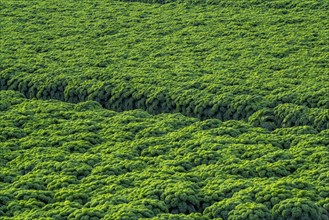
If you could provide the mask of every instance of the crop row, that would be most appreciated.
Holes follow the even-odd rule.
[[[309,126],[296,126],[289,128],[279,128],[271,132],[241,121],[230,120],[225,122],[215,119],[200,120],[184,116],[178,113],[153,115],[141,110],[124,111],[120,113],[104,109],[98,102],[90,101],[73,104],[52,100],[25,99],[22,94],[12,91],[0,91],[0,140],[2,144],[0,166],[0,214],[5,219],[33,218],[118,219],[211,219],[215,218],[230,219],[285,219],[289,218],[328,219],[329,215],[328,164],[329,159],[328,144],[328,129],[320,131]]]
[[[243,0],[238,0],[234,1],[230,0],[120,0],[126,2],[131,2],[154,3],[162,4],[171,3],[178,3],[191,4],[193,5],[198,4],[205,5],[203,4],[210,5],[218,5],[222,7],[241,7],[245,8],[254,7],[262,7],[280,9],[290,9],[301,8],[305,7],[315,9],[325,9],[329,8],[329,4],[325,2],[317,2],[306,0],[299,1],[289,0],[283,0],[271,1],[267,2],[256,0],[249,1]]]
[[[197,117],[201,119],[216,118],[224,121],[233,119],[238,120],[243,119],[251,123],[255,126],[260,126],[272,130],[281,127],[290,127],[302,125],[309,125],[319,130],[323,130],[329,128],[329,109],[326,108],[329,103],[329,97],[319,96],[324,99],[317,102],[324,104],[325,108],[312,108],[302,105],[290,104],[294,99],[284,98],[284,102],[276,100],[271,102],[258,95],[235,95],[228,93],[222,95],[196,94],[189,90],[179,93],[175,90],[165,88],[151,87],[145,87],[133,88],[127,83],[118,82],[117,84],[110,84],[92,80],[84,81],[73,81],[63,78],[56,78],[51,81],[44,82],[39,76],[32,79],[18,75],[11,79],[3,79],[1,85],[1,89],[7,89],[19,91],[24,94],[27,98],[50,99],[55,99],[74,103],[83,102],[89,100],[99,102],[103,107],[118,111],[122,111],[136,109],[142,109],[154,114],[179,112],[187,116]]]

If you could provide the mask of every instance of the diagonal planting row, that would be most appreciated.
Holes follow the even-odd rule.
[[[267,1],[263,1],[255,0],[251,1],[243,0],[238,0],[234,1],[230,0],[120,0],[126,2],[131,2],[154,3],[162,4],[171,3],[181,3],[197,5],[198,4],[202,5],[206,4],[213,5],[218,5],[224,7],[230,6],[231,7],[242,7],[246,8],[253,7],[258,6],[256,7],[262,6],[267,8],[286,9],[291,9],[305,6],[314,9],[324,9],[329,8],[329,4],[326,2],[314,2],[306,0],[297,1],[289,0]]]
[[[98,101],[104,108],[120,111],[136,109],[142,109],[154,114],[179,112],[187,116],[196,117],[201,119],[216,118],[224,121],[233,119],[238,120],[242,119],[249,122],[255,126],[259,126],[271,130],[282,127],[289,127],[306,125],[311,126],[319,130],[323,130],[329,127],[329,97],[325,92],[328,90],[325,88],[316,92],[312,92],[298,96],[294,96],[285,91],[275,96],[271,95],[265,96],[245,93],[235,94],[228,92],[219,95],[210,93],[199,89],[188,89],[183,91],[179,88],[172,87],[168,88],[155,85],[124,82],[121,80],[109,80],[104,82],[97,80],[84,80],[72,77],[58,76],[49,81],[47,75],[42,77],[38,75],[32,76],[24,74],[6,75],[2,73],[1,86],[1,90],[15,90],[20,92],[28,98],[49,99],[55,99],[74,103],[83,102],[87,100]],[[242,92],[245,89],[240,88]]]

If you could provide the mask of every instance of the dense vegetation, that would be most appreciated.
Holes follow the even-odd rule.
[[[45,1],[21,1],[7,0],[0,3],[0,219],[217,219],[229,220],[254,219],[329,219],[329,1],[311,0],[151,0]]]
[[[317,126],[321,129],[328,128],[321,119],[315,119],[312,112],[316,112],[318,116],[328,115],[329,103],[329,76],[328,72],[329,44],[329,3],[325,1],[258,1],[214,1],[222,4],[156,4],[130,3],[111,1],[78,1],[67,0],[57,4],[49,1],[6,1],[2,3],[1,41],[2,45],[0,68],[1,89],[18,90],[30,98],[57,99],[76,103],[87,100],[99,101],[104,107],[118,111],[137,109],[144,109],[151,113],[178,112],[188,116],[202,118],[217,118],[222,120],[237,119],[247,120],[251,115],[260,116],[265,109],[278,112],[278,118],[270,125],[261,118],[253,118],[270,129],[295,125],[306,125]],[[297,109],[305,115],[297,123],[294,119],[282,124],[285,118],[297,118],[290,109]],[[315,125],[317,120],[321,121],[320,125]]]
[[[89,101],[76,104],[69,104],[58,101],[26,100],[21,94],[10,91],[1,91],[0,130],[1,151],[0,172],[0,215],[8,217],[34,219],[49,217],[53,219],[80,219],[126,219],[149,218],[158,219],[289,219],[298,219],[302,216],[306,219],[329,219],[329,170],[328,129],[320,132],[308,126],[299,126],[277,129],[272,132],[262,128],[256,128],[244,122],[232,120],[224,122],[217,119],[210,119],[202,121],[179,114],[162,114],[153,116],[141,110],[133,110],[120,113],[103,109],[96,101]]]

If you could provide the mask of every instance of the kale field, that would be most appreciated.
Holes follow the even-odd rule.
[[[55,1],[1,0],[0,5],[0,220],[32,219],[131,220],[137,219],[164,220],[258,220],[299,220],[329,220],[329,1],[325,0],[123,0],[59,0]]]

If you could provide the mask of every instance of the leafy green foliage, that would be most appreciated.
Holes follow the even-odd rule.
[[[221,0],[140,0],[148,4],[126,1],[105,1],[89,2],[61,1],[57,4],[51,4],[46,1],[18,3],[10,0],[2,3],[0,15],[3,19],[0,40],[3,47],[0,53],[0,81],[2,90],[9,89],[19,91],[28,98],[53,99],[75,103],[87,101],[94,101],[109,109],[120,111],[136,109],[142,109],[154,114],[179,112],[185,115],[204,119],[215,118],[226,121],[234,119],[250,121],[252,125],[272,130],[277,128],[308,125],[320,131],[328,128],[329,112],[327,61],[328,43],[328,5],[327,1],[293,0],[260,1],[239,0],[235,1]],[[8,103],[3,103],[0,110],[8,108]]]
[[[291,199],[283,200],[283,201],[273,207],[273,212],[276,219],[329,219],[327,211],[321,207],[306,199],[297,198],[293,198]]]
[[[270,211],[265,205],[254,203],[247,203],[243,204],[244,203],[237,205],[233,211],[230,214],[228,219],[230,220],[255,219],[259,219],[269,220],[273,219],[272,215]]]
[[[310,219],[328,219],[329,171],[327,164],[329,160],[328,143],[328,129],[320,132],[309,126],[303,126],[277,129],[271,132],[266,129],[251,126],[249,123],[233,120],[223,122],[217,119],[210,119],[202,121],[179,114],[165,114],[153,115],[141,110],[126,111],[119,113],[101,108],[97,102],[89,101],[76,104],[71,104],[52,100],[48,101],[24,99],[21,95],[12,91],[0,91],[1,98],[0,103],[10,101],[10,107],[0,112],[2,146],[0,150],[0,214],[8,219],[30,218],[35,219],[47,218],[62,219],[70,218],[79,219],[249,219],[300,219],[303,215]]]
[[[328,1],[298,0],[172,0],[24,1],[7,0],[0,3],[0,215],[0,219],[180,219],[184,220],[283,219],[329,219],[329,213],[329,89],[328,60],[329,42],[328,17],[329,5]]]

